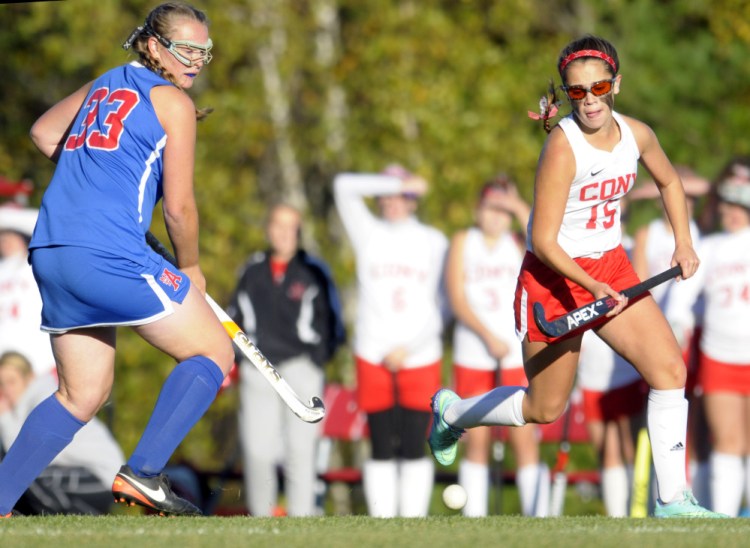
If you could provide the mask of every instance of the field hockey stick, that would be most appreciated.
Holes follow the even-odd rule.
[[[645,518],[648,514],[650,483],[651,473],[651,447],[649,435],[646,427],[642,427],[638,433],[633,475],[633,483],[631,501],[630,516],[637,518]]]
[[[259,349],[229,316],[207,293],[205,298],[236,346],[242,353],[256,368],[270,384],[294,414],[304,421],[310,423],[317,423],[325,417],[325,407],[323,401],[317,397],[312,397],[309,404],[305,404]],[[151,232],[146,232],[146,241],[151,248],[173,265],[177,266],[177,260]]]
[[[534,320],[541,331],[545,334],[552,337],[559,337],[592,323],[613,309],[618,304],[614,298],[607,296],[578,308],[556,319],[547,321],[543,305],[539,302],[534,303],[533,308]],[[622,291],[621,294],[626,297],[631,298],[638,296],[655,287],[669,280],[681,275],[681,269],[679,265]]]
[[[573,412],[569,404],[563,422],[562,434],[556,457],[556,461],[553,470],[552,488],[550,498],[550,510],[549,515],[553,517],[561,516],[563,513],[568,480],[567,467],[570,451],[569,433],[571,417]]]

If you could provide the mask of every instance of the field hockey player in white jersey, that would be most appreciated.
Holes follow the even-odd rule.
[[[483,425],[515,425],[552,422],[563,413],[575,380],[582,334],[578,329],[557,338],[543,334],[533,320],[532,304],[542,302],[548,317],[557,317],[599,298],[612,298],[618,303],[610,312],[592,325],[601,338],[636,367],[650,387],[647,415],[658,487],[655,515],[659,517],[719,517],[699,505],[686,484],[685,453],[688,404],[684,394],[686,371],[679,347],[661,310],[649,294],[629,300],[619,292],[640,282],[621,244],[620,200],[634,184],[639,160],[657,183],[674,232],[675,246],[671,265],[680,265],[683,279],[691,278],[700,264],[691,241],[684,191],[679,177],[663,151],[653,131],[643,123],[614,111],[614,102],[623,82],[616,50],[607,40],[589,35],[567,44],[556,63],[572,113],[551,129],[539,159],[535,181],[534,200],[527,238],[527,251],[519,277],[515,302],[516,330],[523,343],[524,364],[529,388],[501,386],[482,396],[461,400],[446,389],[433,396],[434,425],[430,437],[431,449],[440,462],[449,463],[455,458],[456,442],[465,428]],[[556,103],[553,92],[546,106]]]
[[[367,413],[372,453],[363,468],[363,483],[369,515],[380,517],[418,517],[427,515],[434,481],[434,465],[425,450],[425,437],[430,421],[429,396],[440,386],[443,319],[446,308],[442,277],[448,241],[440,231],[421,222],[415,216],[417,198],[427,192],[427,181],[399,166],[390,166],[380,174],[339,174],[333,183],[337,209],[353,247],[356,259],[358,298],[354,339],[354,349],[357,372],[357,394],[359,406]],[[379,215],[372,214],[366,202],[366,197],[376,197]]]
[[[710,475],[711,505],[714,510],[733,516],[739,515],[742,499],[750,501],[750,356],[750,224],[750,158],[736,158],[727,165],[717,180],[718,212],[721,228],[719,232],[705,236],[698,247],[702,262],[701,268],[693,279],[676,286],[672,292],[675,297],[666,308],[667,317],[689,315],[694,302],[702,295],[704,302],[702,325],[699,342],[698,386],[702,389],[706,416],[713,446],[710,458]]]
[[[513,294],[523,257],[523,241],[512,228],[515,220],[525,233],[531,207],[520,197],[515,186],[506,175],[501,175],[484,184],[480,191],[475,213],[475,226],[458,232],[452,237],[446,270],[446,284],[452,310],[456,320],[453,335],[453,355],[455,392],[461,397],[470,397],[485,393],[499,385],[527,386],[520,342],[515,335],[513,316]],[[509,440],[516,462],[516,480],[523,514],[540,517],[547,515],[549,507],[550,470],[540,459],[537,427],[530,424],[524,427],[510,429]],[[467,433],[464,455],[459,465],[458,480],[468,494],[467,504],[463,507],[463,515],[471,517],[487,516],[488,510],[489,480],[489,457],[491,438],[491,428],[475,428]]]
[[[117,501],[141,505],[159,514],[199,515],[202,510],[173,491],[163,469],[176,448],[209,407],[235,360],[231,341],[204,297],[206,282],[199,264],[198,213],[193,188],[196,124],[199,115],[187,91],[211,58],[207,15],[184,3],[166,3],[155,7],[122,47],[135,50],[139,60],[115,67],[54,105],[35,122],[30,137],[42,153],[56,163],[55,173],[44,195],[30,247],[32,268],[42,296],[42,329],[50,334],[59,378],[59,389],[31,412],[0,466],[0,515],[8,515],[22,493],[109,399],[114,377],[117,326],[130,326],[139,336],[177,362],[164,384],[142,436],[127,462],[113,479],[113,495]],[[177,268],[148,247],[145,240],[155,206],[161,200],[167,230],[179,263]]]

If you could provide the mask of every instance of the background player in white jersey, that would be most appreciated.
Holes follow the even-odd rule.
[[[714,510],[733,516],[738,515],[744,494],[750,501],[750,344],[750,219],[750,159],[733,159],[718,178],[717,191],[719,201],[718,214],[722,227],[722,232],[705,236],[698,249],[702,260],[701,268],[695,277],[688,282],[677,285],[673,291],[676,299],[668,305],[667,314],[679,317],[690,313],[692,304],[700,294],[704,298],[704,309],[699,344],[699,363],[698,382],[702,389],[706,415],[713,443],[713,450],[710,458],[712,506]]]
[[[475,226],[455,234],[451,241],[446,272],[446,282],[452,310],[456,320],[453,335],[453,362],[456,393],[461,397],[471,397],[487,392],[499,384],[527,386],[520,343],[515,335],[512,308],[512,298],[523,256],[522,245],[513,230],[513,220],[517,220],[524,231],[528,222],[530,208],[520,197],[514,184],[505,176],[500,176],[482,186],[475,212]],[[540,460],[537,428],[534,424],[509,430],[509,442],[514,452],[517,468],[516,477],[523,515],[547,516],[549,507],[549,468]],[[477,428],[469,431],[466,437],[465,455],[459,466],[458,481],[466,490],[469,498],[462,514],[472,517],[486,516],[488,512],[490,428]]]
[[[416,199],[427,191],[427,181],[398,166],[390,166],[381,174],[339,174],[333,183],[337,209],[353,246],[356,257],[358,300],[354,338],[358,403],[368,416],[372,454],[363,466],[363,481],[369,515],[381,517],[411,517],[427,515],[434,479],[433,463],[425,454],[425,437],[430,420],[429,397],[440,384],[443,328],[445,304],[442,277],[447,246],[447,238],[436,229],[424,224],[415,218]],[[376,197],[380,216],[373,215],[366,203],[366,197]]]
[[[515,306],[517,332],[523,341],[524,363],[530,387],[499,387],[485,395],[462,400],[446,389],[433,396],[434,420],[429,442],[438,461],[449,464],[455,458],[456,446],[464,427],[498,424],[522,426],[529,422],[550,423],[563,413],[575,379],[582,334],[577,330],[557,339],[544,334],[534,325],[532,303],[543,302],[547,316],[554,318],[599,298],[612,297],[618,304],[594,326],[599,336],[631,363],[649,384],[648,421],[658,488],[655,515],[662,517],[718,517],[698,504],[688,487],[685,472],[685,449],[688,404],[684,396],[686,372],[679,347],[661,310],[650,295],[630,301],[619,292],[640,282],[621,244],[620,201],[635,181],[639,160],[657,183],[676,238],[671,264],[681,266],[683,279],[691,278],[700,264],[692,244],[682,183],[651,129],[644,123],[613,111],[614,100],[622,81],[617,51],[607,40],[588,35],[565,46],[556,64],[573,112],[550,132],[539,159],[526,255],[519,278]]]
[[[0,354],[11,350],[21,353],[29,359],[36,374],[43,374],[54,370],[55,363],[51,348],[49,335],[40,330],[40,317],[42,306],[41,296],[28,261],[28,246],[38,214],[38,210],[5,204],[0,207]]]
[[[163,386],[140,441],[113,483],[113,494],[118,501],[142,505],[162,514],[201,514],[201,510],[173,492],[163,470],[177,446],[210,406],[235,359],[230,339],[204,297],[206,282],[199,264],[198,214],[193,185],[197,111],[187,92],[210,58],[211,42],[205,13],[182,3],[165,3],[154,8],[123,44],[137,52],[140,60],[113,68],[51,107],[32,125],[31,138],[42,154],[56,163],[55,173],[44,195],[30,247],[32,267],[42,296],[42,328],[51,333],[60,388],[32,410],[0,466],[0,516],[8,516],[21,494],[84,425],[94,417],[110,395],[114,374],[117,325],[126,325],[177,362]],[[175,268],[144,242],[155,206],[161,199],[165,222],[179,265]]]
[[[686,384],[686,396],[690,403],[688,426],[689,480],[696,498],[710,507],[709,472],[708,462],[711,446],[701,396],[701,388],[697,385],[698,367],[696,334],[701,328],[695,321],[701,317],[700,310],[701,303],[697,302],[692,313],[678,316],[666,315],[682,350],[688,373]],[[660,215],[640,228],[634,233],[633,265],[640,278],[644,280],[669,268],[673,247],[674,235],[664,209]],[[685,165],[676,165],[676,169],[682,180],[686,195],[691,235],[696,248],[700,241],[701,233],[694,219],[696,202],[709,192],[710,182]],[[672,291],[676,281],[670,281],[651,289],[652,295],[664,312],[670,301],[680,297]],[[627,195],[630,201],[657,199],[660,195],[653,181],[649,180]]]

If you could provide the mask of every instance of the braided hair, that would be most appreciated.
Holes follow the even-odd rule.
[[[553,80],[550,80],[547,93],[543,96],[541,98],[539,102],[539,113],[528,111],[528,116],[535,120],[540,120],[543,122],[543,126],[548,135],[551,131],[552,127],[550,120],[556,116],[558,112],[558,108],[561,102],[557,96],[557,90]]]
[[[174,75],[163,68],[157,59],[153,58],[148,48],[148,39],[156,34],[167,38],[171,36],[174,30],[174,25],[177,20],[184,19],[191,19],[208,26],[209,22],[205,13],[187,4],[179,2],[166,2],[155,7],[147,16],[142,26],[137,27],[123,44],[123,49],[132,49],[138,54],[140,63],[149,69],[163,77],[178,88],[182,89]],[[212,108],[196,109],[196,118],[202,121],[213,109]]]

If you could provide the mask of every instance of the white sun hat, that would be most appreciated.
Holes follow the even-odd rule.
[[[26,236],[31,237],[35,226],[39,211],[36,209],[19,207],[11,205],[2,205],[0,208],[0,231],[11,231],[19,233]]]

